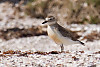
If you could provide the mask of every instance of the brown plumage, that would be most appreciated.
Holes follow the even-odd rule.
[[[71,31],[68,29],[66,29],[61,26],[57,23],[55,24],[54,25],[55,29],[59,29],[57,30],[60,31],[61,35],[65,37],[67,37],[74,41],[78,41],[83,45],[85,44],[77,39],[80,37],[80,36],[76,34],[76,33]]]
[[[79,37],[77,34],[69,30],[64,28],[57,23],[55,25],[56,29],[58,29],[62,35],[62,36],[67,37],[75,41],[77,41],[77,40]]]

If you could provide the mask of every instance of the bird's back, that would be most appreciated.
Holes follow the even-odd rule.
[[[74,32],[71,31],[71,30],[63,28],[63,27],[58,24],[56,25],[58,26],[56,26],[58,30],[61,34],[63,37],[69,37],[67,38],[74,40],[72,41],[77,41],[77,39],[81,36],[79,36]]]

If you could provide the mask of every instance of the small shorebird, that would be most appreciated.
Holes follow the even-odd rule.
[[[84,43],[78,40],[77,39],[78,35],[72,32],[68,29],[63,28],[63,27],[58,24],[56,18],[52,16],[48,16],[42,24],[47,24],[48,26],[47,30],[48,34],[49,37],[54,40],[56,44],[60,45],[61,49],[61,53],[64,49],[64,46],[62,45],[69,45],[76,44],[80,44],[84,45]]]

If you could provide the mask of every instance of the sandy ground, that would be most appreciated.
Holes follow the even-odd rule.
[[[13,39],[5,42],[1,42],[0,45],[1,52],[0,57],[1,55],[0,59],[1,60],[0,62],[0,66],[7,67],[33,67],[31,66],[38,67],[47,67],[45,66],[50,67],[50,66],[53,67],[55,66],[60,67],[58,66],[63,67],[88,67],[86,66],[91,67],[99,67],[100,65],[100,41],[88,42],[87,41],[86,46],[83,46],[79,44],[75,45],[71,45],[67,46],[65,44],[65,52],[59,53],[55,54],[57,53],[51,54],[46,54],[42,55],[41,52],[39,55],[39,53],[28,54],[20,56],[20,54],[4,54],[3,53],[4,51],[11,50],[21,50],[23,52],[32,50],[30,51],[35,52],[39,51],[42,52],[61,51],[60,50],[60,49],[59,45],[57,45],[50,39],[46,36],[36,36],[34,37],[30,37],[17,39]],[[4,55],[3,57],[2,54]]]

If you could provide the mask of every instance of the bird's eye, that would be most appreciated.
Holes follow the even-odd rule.
[[[51,18],[50,20],[52,20]]]

